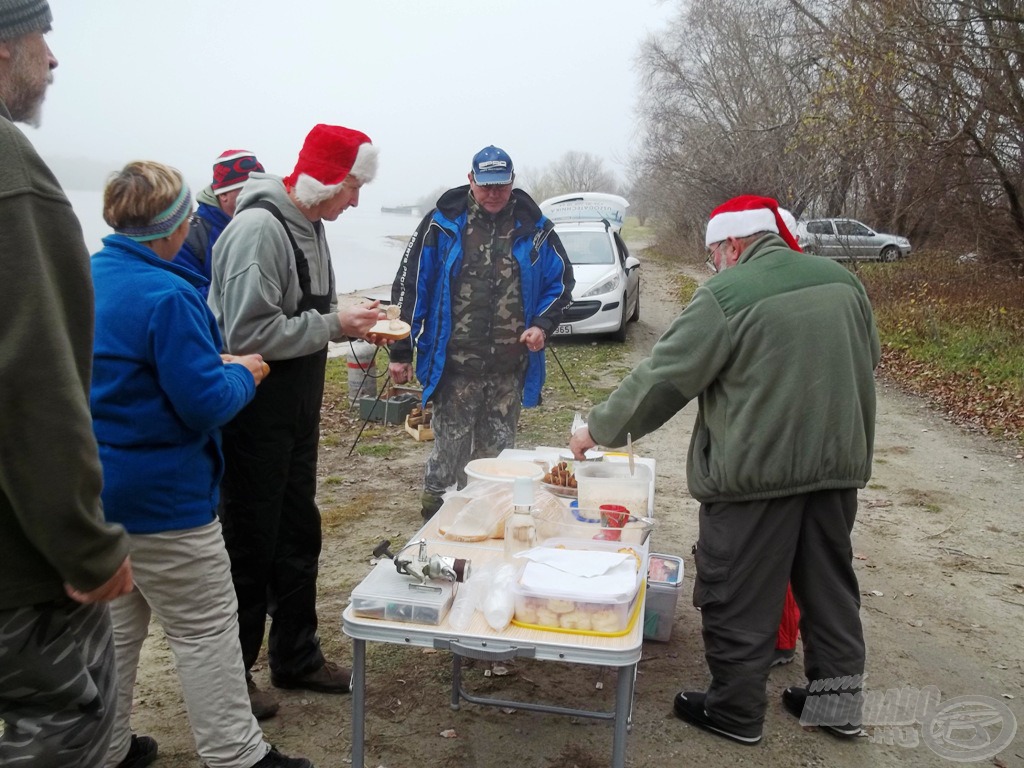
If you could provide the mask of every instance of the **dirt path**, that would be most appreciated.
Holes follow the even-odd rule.
[[[1024,766],[1024,471],[1018,448],[962,432],[916,400],[893,390],[880,383],[875,468],[870,486],[862,492],[854,537],[868,646],[869,690],[911,692],[937,685],[943,699],[983,696],[1007,706],[1022,727],[1021,736],[986,765]],[[687,573],[670,642],[646,644],[639,669],[627,761],[629,768],[670,765],[740,766],[949,766],[942,740],[926,739],[914,722],[899,731],[876,729],[873,736],[849,744],[803,729],[783,710],[778,698],[786,685],[803,683],[800,652],[795,663],[772,671],[766,737],[757,748],[735,746],[688,727],[671,714],[672,697],[681,688],[700,688],[708,682],[697,612],[690,606],[697,505],[687,494],[683,464],[695,412],[693,404],[636,446],[638,452],[658,460],[654,550],[683,555]],[[370,768],[457,767],[597,768],[608,764],[612,729],[601,722],[466,705],[458,712],[448,710],[449,660],[446,654],[371,644],[368,649],[367,764]],[[428,445],[410,442],[407,454],[387,460],[347,455],[351,435],[331,440],[325,426],[320,491],[325,543],[321,566],[321,636],[329,656],[348,663],[352,644],[340,633],[340,615],[352,587],[366,574],[372,546],[383,537],[404,542],[420,524],[416,499]],[[282,712],[263,726],[268,738],[287,752],[306,754],[321,768],[349,764],[350,698],[281,691]],[[613,670],[543,662],[515,662],[504,676],[485,676],[486,665],[469,665],[465,684],[482,695],[547,698],[567,706],[612,707]],[[162,746],[158,767],[197,765],[172,661],[156,631],[140,672],[134,724],[139,732],[153,734]],[[642,318],[629,331],[630,362],[641,360],[679,310],[672,291],[672,267],[644,261]],[[267,672],[261,666],[255,679],[268,687]],[[456,738],[439,735],[450,728]]]

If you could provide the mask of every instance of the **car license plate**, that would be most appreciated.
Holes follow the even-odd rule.
[[[553,332],[553,336],[567,335],[571,335],[571,324],[560,324]]]

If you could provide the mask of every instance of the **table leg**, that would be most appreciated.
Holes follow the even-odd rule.
[[[462,657],[458,654],[454,652],[453,656],[452,675],[453,679],[452,686],[452,692],[450,708],[456,711],[460,709],[461,685]]]
[[[631,711],[636,669],[636,664],[618,667],[617,676],[614,725],[613,730],[613,743],[612,768],[624,768],[627,742],[627,736]]]
[[[366,640],[353,639],[353,664],[350,685],[352,697],[352,735],[351,762],[352,768],[363,768],[364,762],[365,730],[365,674]]]

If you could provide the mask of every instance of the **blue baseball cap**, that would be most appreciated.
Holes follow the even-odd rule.
[[[514,171],[512,160],[505,151],[497,147],[491,145],[481,150],[473,157],[472,166],[473,181],[478,185],[502,185],[511,183]]]

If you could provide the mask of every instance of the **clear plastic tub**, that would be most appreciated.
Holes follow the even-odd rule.
[[[664,642],[670,640],[678,600],[682,585],[684,567],[682,558],[672,555],[652,553],[649,556],[647,586],[645,601],[644,638]]]
[[[575,476],[577,483],[579,508],[584,509],[598,509],[601,505],[610,504],[625,506],[634,516],[641,517],[648,515],[652,474],[650,468],[643,464],[636,464],[632,477],[627,462],[581,462],[575,468]]]
[[[636,588],[628,594],[617,597],[596,596],[591,599],[568,593],[553,584],[548,588],[531,590],[524,587],[520,580],[525,564],[520,568],[513,590],[515,601],[514,623],[525,627],[578,634],[605,636],[619,636],[629,631],[637,619],[640,607],[638,599],[643,592],[646,557],[646,551],[639,547],[635,548],[618,542],[596,541],[589,539],[564,539],[552,538],[544,542],[542,546],[615,552],[628,551],[637,559],[637,573]]]

